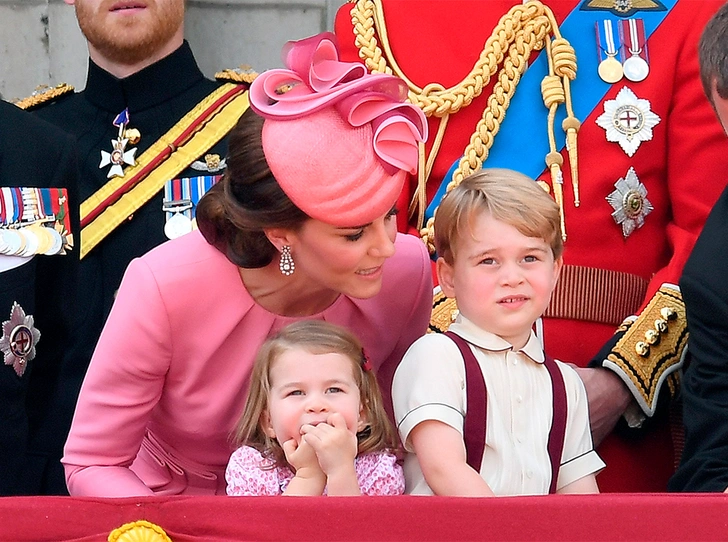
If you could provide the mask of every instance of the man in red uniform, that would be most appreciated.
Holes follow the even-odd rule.
[[[522,5],[513,0],[376,0],[362,0],[341,7],[335,27],[346,60],[365,59],[370,70],[392,70],[410,82],[410,95],[430,116],[430,140],[421,160],[432,167],[429,176],[411,180],[409,191],[401,197],[402,230],[419,228],[422,199],[431,204],[443,180],[458,179],[479,167],[511,167],[544,182],[557,200],[563,200],[563,218],[567,236],[563,277],[543,321],[545,349],[554,357],[584,367],[593,359],[602,367],[580,370],[588,392],[594,439],[601,442],[599,451],[608,466],[598,480],[603,491],[663,491],[675,464],[666,415],[653,418],[650,430],[626,435],[609,432],[621,416],[634,428],[657,411],[658,396],[674,395],[686,337],[684,308],[676,284],[685,261],[711,207],[723,189],[728,157],[722,147],[723,133],[700,86],[696,48],[702,27],[723,1],[655,0],[546,0]]]

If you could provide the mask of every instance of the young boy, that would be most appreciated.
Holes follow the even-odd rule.
[[[438,253],[437,274],[444,294],[457,300],[459,314],[448,334],[430,334],[419,339],[409,348],[396,372],[393,383],[393,402],[398,429],[408,454],[404,462],[407,493],[470,496],[563,493],[598,493],[595,474],[605,466],[591,444],[586,391],[576,372],[567,365],[546,358],[532,327],[546,308],[561,271],[563,246],[558,206],[535,181],[511,170],[489,169],[469,176],[442,200],[435,218],[435,242]]]

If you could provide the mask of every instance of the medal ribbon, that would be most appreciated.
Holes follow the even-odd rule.
[[[605,60],[610,57],[616,57],[618,50],[615,40],[615,33],[611,20],[607,19],[595,23],[595,27],[598,45],[598,53],[600,62]]]
[[[0,226],[8,225],[6,217],[6,207],[5,202],[6,194],[5,192],[6,188],[0,188]]]
[[[52,197],[52,192],[50,199],[53,213],[58,221],[62,223],[67,235],[71,235],[70,215],[69,217],[68,206],[69,204],[67,196],[67,190],[63,188],[48,189],[57,191],[57,197]]]
[[[20,221],[20,218],[23,210],[22,199],[22,195],[19,187],[12,187],[11,189],[13,202],[13,206],[12,223],[16,223]]]
[[[38,197],[41,207],[41,218],[54,218],[51,201],[52,198],[51,193],[51,189],[43,188],[36,189]]]
[[[649,58],[647,52],[647,47],[645,35],[644,23],[642,19],[633,19],[621,20],[618,22],[619,26],[619,32],[624,50],[624,59],[629,58],[630,54],[642,57],[644,60],[649,62]]]

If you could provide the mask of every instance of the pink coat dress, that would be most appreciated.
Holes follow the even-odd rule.
[[[74,496],[133,496],[151,494],[225,494],[225,468],[232,451],[229,436],[243,408],[255,353],[268,336],[297,319],[275,315],[256,304],[244,287],[236,266],[206,241],[198,231],[161,245],[130,264],[94,354],[81,391],[63,460],[69,492]],[[389,393],[393,372],[410,344],[425,332],[429,318],[432,292],[431,266],[422,241],[398,233],[395,255],[385,263],[382,291],[371,299],[355,299],[341,295],[329,308],[308,318],[325,320],[349,328],[358,334],[378,373],[387,405],[391,405]]]

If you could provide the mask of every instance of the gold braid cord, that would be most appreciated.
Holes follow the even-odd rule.
[[[484,111],[468,144],[451,183],[446,187],[448,192],[467,176],[480,169],[487,158],[495,136],[499,129],[521,76],[527,68],[531,52],[545,48],[549,62],[549,74],[541,85],[544,102],[549,111],[548,127],[550,148],[546,161],[550,171],[554,196],[560,206],[563,226],[563,197],[561,167],[562,158],[557,149],[553,132],[556,110],[561,103],[565,104],[567,115],[562,127],[566,131],[575,202],[578,207],[577,146],[577,134],[580,124],[574,116],[570,96],[570,82],[576,76],[576,60],[573,48],[560,34],[553,12],[538,0],[515,6],[501,18],[471,71],[462,81],[450,88],[444,88],[440,83],[430,83],[421,88],[409,80],[396,63],[389,45],[381,0],[358,0],[351,11],[354,34],[360,57],[371,72],[394,74],[405,81],[409,89],[409,100],[420,107],[427,117],[434,116],[441,120],[428,158],[421,143],[417,191],[410,205],[410,216],[418,210],[418,229],[423,227],[426,204],[426,184],[442,140],[449,116],[468,106],[488,85],[497,71],[497,79]],[[433,252],[433,221],[432,218],[420,232],[429,249]]]

